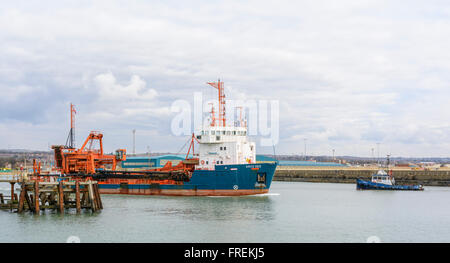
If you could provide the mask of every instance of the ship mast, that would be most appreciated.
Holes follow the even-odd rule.
[[[73,149],[75,148],[75,117],[76,111],[74,106],[71,102],[70,107],[70,121],[71,119],[70,125],[70,129],[68,137],[66,141],[66,148]]]
[[[222,126],[224,127],[226,126],[225,109],[225,101],[224,86],[224,82],[221,82],[219,78],[218,82],[207,82],[207,83],[218,90],[219,108],[219,115],[218,122],[218,126]]]
[[[215,116],[214,105],[213,103],[208,103],[210,104],[212,108],[210,114],[211,112],[211,122],[210,126],[214,127],[215,125],[216,127],[216,120]]]

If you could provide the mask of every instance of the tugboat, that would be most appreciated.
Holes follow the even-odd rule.
[[[356,186],[357,190],[408,190],[419,191],[424,190],[423,186],[419,184],[420,185],[400,185],[395,183],[395,179],[392,175],[392,169],[387,174],[384,170],[380,170],[375,174],[373,174],[370,181],[363,180],[359,178],[356,181]],[[387,162],[388,170],[389,168],[389,156],[388,154]]]

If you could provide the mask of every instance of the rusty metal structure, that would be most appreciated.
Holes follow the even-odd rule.
[[[70,126],[69,135],[66,142],[66,145],[53,145],[52,148],[54,150],[55,162],[55,168],[63,174],[95,174],[97,171],[106,169],[108,167],[111,171],[116,171],[116,166],[118,161],[126,160],[126,149],[118,149],[114,154],[104,154],[103,145],[103,134],[92,130],[80,149],[75,149],[75,117],[76,111],[72,102],[70,105]],[[40,173],[40,164],[33,163],[33,173],[39,175]],[[98,145],[98,148],[94,148],[94,145]]]
[[[126,149],[118,149],[114,155],[110,155],[104,154],[103,147],[103,134],[93,131],[89,135],[80,149],[69,148],[59,145],[51,146],[54,151],[56,168],[63,174],[93,174],[100,170],[104,170],[108,165],[110,170],[115,171],[116,169],[117,162],[124,160],[126,160]],[[99,148],[94,150],[93,146],[97,143],[94,142],[98,142]]]
[[[33,159],[33,175],[40,175],[41,173],[41,162],[36,160],[37,159]]]

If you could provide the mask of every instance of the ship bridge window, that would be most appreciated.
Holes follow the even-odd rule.
[[[220,140],[220,136],[216,136],[216,140]]]
[[[215,135],[215,131],[211,131],[211,135]]]
[[[226,135],[226,132],[224,131],[222,131],[222,135]]]
[[[228,134],[226,135],[230,135],[231,134],[230,131],[225,132]]]
[[[233,131],[233,135],[236,135],[236,131]]]

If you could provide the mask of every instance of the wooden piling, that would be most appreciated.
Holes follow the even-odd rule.
[[[14,210],[13,209],[14,197],[14,188],[15,182],[10,182],[11,186],[11,194],[10,207],[10,211]]]
[[[94,213],[97,209],[96,204],[94,197],[92,184],[93,183],[89,182],[88,187],[88,191],[89,199],[91,204],[91,208]]]
[[[39,190],[39,181],[36,180],[34,183],[34,191],[35,201],[34,199],[35,203],[35,210],[34,212],[38,214],[40,213],[40,208],[39,204],[40,200],[38,199],[40,199]]]
[[[81,204],[84,206],[87,206],[87,198],[88,200],[87,196],[86,187],[85,187],[82,192]]]
[[[59,205],[59,211],[62,213],[64,213],[64,199],[63,184],[61,180],[59,183],[58,189]]]
[[[80,188],[79,181],[76,181],[75,185],[76,197],[76,209],[77,213],[80,213],[81,212],[80,195]]]
[[[95,185],[92,185],[93,194],[94,198],[94,201],[96,209],[97,211],[100,208],[98,198],[96,191]]]
[[[94,186],[95,188],[95,192],[97,196],[98,206],[99,204],[99,209],[103,209],[103,207],[101,197],[99,190],[98,184],[95,184]]]
[[[24,202],[26,191],[24,188],[25,188],[25,183],[24,185],[23,183],[22,188],[20,195],[18,209],[18,213],[22,213],[24,208]]]
[[[30,209],[34,212],[35,207],[34,203],[35,203],[34,199],[34,195],[33,194],[29,194],[30,202]],[[30,190],[32,190],[31,188]]]
[[[11,188],[11,204],[14,200],[14,188],[15,182],[10,182]]]
[[[45,193],[40,193],[39,199],[40,197],[41,206],[43,206],[43,208],[41,209],[45,210],[45,207],[48,197]]]
[[[33,211],[34,211],[34,206],[32,204],[31,199],[27,192],[26,186],[25,184],[22,191],[26,192],[24,193],[25,195],[25,200],[27,203],[29,209]]]

